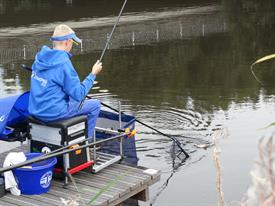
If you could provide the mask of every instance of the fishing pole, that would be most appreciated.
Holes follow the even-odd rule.
[[[59,156],[82,149],[104,143],[105,142],[117,139],[127,135],[127,133],[123,133],[107,139],[101,140],[100,140],[96,142],[89,143],[84,145],[72,148],[64,149],[61,151],[56,152],[56,151],[51,152],[31,159],[23,162],[6,167],[2,168],[0,168],[0,173],[1,173],[17,168],[22,167],[38,162],[49,159],[50,158]]]
[[[154,131],[166,137],[167,137],[177,144],[177,145],[184,154],[186,157],[187,158],[189,157],[188,153],[183,149],[180,142],[174,137],[164,133],[153,127],[137,119],[136,118],[136,122],[137,122],[146,127],[149,128]],[[116,112],[120,112],[118,110],[102,102],[101,103],[102,105]],[[32,69],[23,64],[20,66],[24,69],[29,70],[27,71],[32,71]],[[86,98],[91,99],[93,98],[87,95]],[[84,100],[82,100],[81,104],[85,103],[84,102]]]
[[[125,0],[120,11],[116,21],[109,36],[108,37],[107,41],[103,50],[100,57],[99,61],[101,62],[108,47],[111,40],[116,27],[119,21],[125,6],[127,2],[127,0]],[[137,119],[136,120],[136,121],[144,126],[145,126],[155,131],[160,134],[169,138],[175,142],[182,152],[185,154],[186,158],[190,157],[189,156],[187,152],[182,148],[180,142],[174,137],[168,135],[154,128],[149,125],[142,122]],[[114,111],[118,112],[119,111],[115,109],[106,104],[101,102],[102,105],[113,110]],[[27,67],[22,65],[22,67],[30,71],[32,70]],[[80,107],[80,109],[84,102],[84,99],[83,99],[80,104],[79,107]],[[87,96],[87,98],[92,98],[88,96]]]
[[[177,145],[180,149],[182,153],[183,152],[186,158],[190,157],[189,156],[189,155],[182,147],[180,142],[174,137],[164,133],[153,127],[137,119],[135,119],[135,121],[148,128],[149,128],[154,131],[166,137],[167,137],[177,144]],[[102,105],[116,112],[120,112],[118,110],[102,102],[101,103]],[[93,98],[87,95],[86,97],[89,99],[91,99]],[[120,113],[124,114],[123,112]]]
[[[66,149],[72,148],[73,146],[78,145],[85,142],[92,140],[93,140],[93,137],[90,137],[80,140],[68,145],[62,147],[54,150],[50,152],[51,154],[56,153],[62,151]],[[119,134],[117,135],[123,134],[128,135],[126,136],[131,137],[136,132],[135,130],[131,131],[126,129],[126,130],[119,129],[118,131],[113,134]],[[105,131],[101,130],[99,131],[103,132]],[[50,153],[45,153],[45,155],[46,155]],[[95,129],[97,131],[98,131],[96,127]]]
[[[118,15],[115,23],[113,27],[109,36],[108,37],[104,48],[99,59],[99,62],[101,62],[108,47],[112,38],[114,32],[116,28],[121,16],[125,6],[127,2],[127,0],[125,0]],[[84,100],[85,99],[83,99],[80,104],[79,107],[79,109],[83,106]]]
[[[125,6],[127,2],[127,0],[125,0],[120,11],[115,23],[110,34],[107,39],[107,41],[103,50],[100,57],[99,61],[101,62],[106,51],[108,47],[114,32],[117,25],[119,21]]]

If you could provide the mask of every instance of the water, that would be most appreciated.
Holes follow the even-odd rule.
[[[180,0],[166,1],[131,1],[107,53],[104,58],[104,69],[97,79],[98,83],[91,93],[102,101],[114,107],[121,101],[123,111],[134,115],[140,120],[166,133],[177,137],[191,157],[183,163],[171,155],[172,145],[170,140],[143,126],[137,124],[137,147],[140,165],[160,170],[162,173],[161,180],[150,188],[150,201],[146,203],[139,202],[138,205],[177,206],[207,206],[218,205],[218,194],[216,190],[216,169],[213,158],[213,145],[205,150],[196,146],[213,142],[213,133],[219,129],[225,129],[227,136],[220,139],[217,146],[221,149],[221,162],[222,188],[227,205],[237,205],[244,195],[251,182],[249,174],[258,152],[257,147],[259,140],[268,131],[260,130],[274,121],[274,66],[271,62],[257,66],[257,74],[265,82],[264,86],[259,85],[251,75],[250,66],[256,59],[273,52],[274,38],[273,39],[275,8],[272,1],[245,1],[241,3],[232,1],[184,1]],[[120,6],[112,1],[112,7],[99,6],[95,8],[90,1],[61,1],[57,3],[42,1],[28,1],[29,5],[24,7],[17,2],[15,7],[6,1],[0,1],[1,30],[0,47],[1,66],[0,71],[0,95],[5,96],[29,89],[29,73],[20,69],[21,62],[31,66],[35,53],[42,44],[50,44],[48,38],[56,22],[63,21],[73,26],[84,41],[83,48],[75,48],[73,52],[75,55],[72,60],[81,78],[85,77],[93,64],[99,56]],[[54,11],[61,5],[65,6],[66,16],[61,13],[45,18],[49,11]],[[37,16],[37,12],[45,14]],[[18,18],[10,18],[11,14]],[[21,15],[27,10],[26,15]]]

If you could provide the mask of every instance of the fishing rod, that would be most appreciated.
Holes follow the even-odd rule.
[[[137,119],[136,118],[136,122],[137,122],[146,127],[149,128],[154,131],[164,136],[169,138],[170,139],[175,143],[176,143],[179,148],[180,148],[181,152],[183,152],[186,158],[190,157],[189,156],[189,155],[182,147],[180,142],[174,137],[164,133],[153,127]],[[102,105],[116,112],[120,112],[118,110],[102,102],[101,103]],[[32,69],[27,66],[23,64],[20,66],[24,69],[29,70],[27,71],[32,71]],[[93,98],[87,95],[86,98],[91,99]],[[84,101],[83,99],[80,104],[81,105],[83,105]]]
[[[99,59],[99,62],[101,62],[108,47],[112,38],[114,32],[116,28],[121,16],[125,6],[127,2],[127,0],[125,0],[118,15],[115,23],[112,29],[110,34],[107,39],[107,41],[103,50]],[[79,107],[80,108],[81,108],[84,102],[84,99],[83,99],[80,104]]]
[[[107,41],[103,50],[99,59],[99,62],[101,62],[109,45],[112,38],[114,32],[118,24],[124,9],[127,3],[127,0],[125,0],[118,15],[115,23],[111,31],[110,35],[108,35]],[[26,67],[27,70],[32,71],[30,68]]]
[[[62,151],[58,151],[59,152],[54,151],[31,159],[23,162],[6,167],[2,168],[0,168],[0,173],[1,173],[17,168],[22,167],[38,162],[49,159],[50,158],[59,156],[76,151],[77,150],[83,149],[89,147],[104,143],[105,142],[117,139],[122,137],[128,135],[127,133],[122,133],[124,134],[120,134],[113,137],[95,142],[90,143],[80,146],[72,148],[64,149],[62,148]],[[60,150],[61,148],[59,149]]]
[[[120,11],[115,23],[110,34],[107,39],[107,41],[103,50],[100,57],[99,61],[101,62],[106,51],[108,47],[114,32],[117,25],[119,21],[125,6],[127,2],[127,0],[125,0]]]
[[[71,144],[67,145],[57,149],[50,152],[51,154],[56,153],[62,151],[66,149],[68,149],[74,146],[90,140],[93,140],[93,137],[90,137],[83,139],[75,142]],[[112,133],[112,134],[117,134],[117,135],[124,134],[128,136],[128,137],[132,137],[135,133],[136,132],[135,130],[131,131],[128,129],[124,129],[126,130],[119,129],[119,130]],[[97,128],[96,126],[95,130],[97,131],[106,132],[106,133],[111,134],[111,133],[107,133],[110,132],[111,131],[106,131],[100,128]],[[50,153],[45,153],[45,155],[49,154]]]
[[[116,21],[109,36],[108,37],[107,41],[103,50],[100,57],[99,61],[101,62],[108,47],[111,40],[116,27],[119,21],[125,6],[127,2],[127,0],[125,0],[120,11]],[[137,119],[136,120],[136,121],[144,126],[145,126],[162,135],[167,137],[175,142],[182,152],[185,154],[186,158],[190,157],[189,156],[187,152],[183,149],[180,142],[174,137],[168,135],[154,128],[149,125],[142,122]],[[108,108],[113,110],[114,111],[119,112],[119,111],[106,104],[101,102],[102,105]],[[22,65],[22,67],[30,71],[32,71],[32,70],[24,65]],[[83,99],[80,104],[79,107],[81,108],[82,104],[83,106],[84,99]],[[87,96],[87,98],[91,99],[91,97]]]
[[[153,127],[137,119],[135,119],[135,121],[148,128],[149,128],[154,131],[166,137],[167,137],[177,144],[177,145],[180,149],[182,153],[183,152],[186,158],[190,157],[189,156],[189,155],[182,147],[180,142],[174,137],[164,133]],[[118,110],[102,102],[101,103],[102,105],[116,112],[120,112]],[[93,98],[87,95],[86,97],[89,99],[91,99]],[[120,113],[124,114],[123,112]]]
[[[72,146],[74,146],[82,143],[94,139],[91,137],[88,138],[80,140],[68,145],[64,146],[53,151],[49,153],[44,154],[38,158],[45,160],[43,158],[48,156],[49,155],[57,154],[58,155],[62,155],[58,153],[64,151],[65,151],[69,149],[71,150]],[[120,129],[114,133],[112,134],[116,134],[130,137],[134,135],[135,131],[134,130],[132,131],[125,129],[126,130]],[[32,72],[32,69],[24,64],[21,64],[21,68],[22,68],[28,71]],[[102,131],[102,128],[95,128],[95,130],[99,130]],[[106,130],[102,132],[111,132]],[[80,149],[79,147],[76,148]],[[1,173],[1,168],[0,171]],[[74,151],[73,149],[72,151]],[[86,145],[87,147],[87,144]]]

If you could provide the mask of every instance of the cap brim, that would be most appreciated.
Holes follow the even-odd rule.
[[[79,44],[83,41],[75,35],[71,38],[77,43]]]
[[[71,39],[74,44],[78,45],[80,44],[73,39]]]

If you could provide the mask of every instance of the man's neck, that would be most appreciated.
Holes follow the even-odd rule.
[[[55,46],[53,49],[59,50],[66,51],[66,47],[65,49],[64,46]]]

